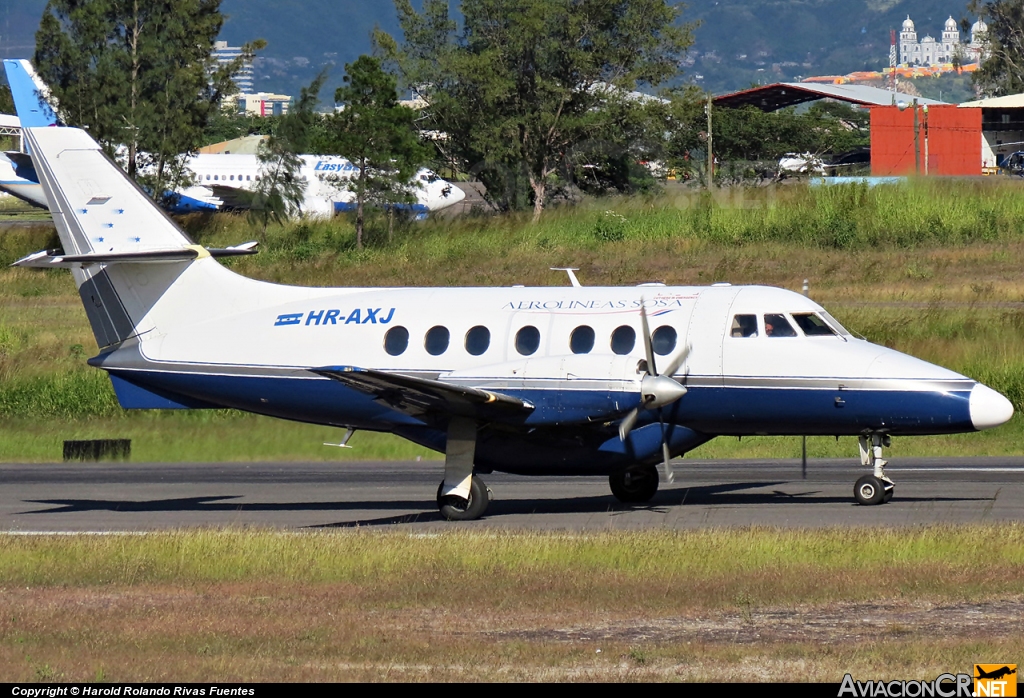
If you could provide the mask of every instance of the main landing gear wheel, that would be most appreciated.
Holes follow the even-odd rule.
[[[854,491],[854,495],[857,502],[862,505],[876,505],[884,503],[886,501],[886,494],[885,483],[880,479],[872,475],[865,475],[857,480]],[[891,498],[892,487],[889,490],[889,497]]]
[[[858,440],[860,455],[862,465],[872,469],[872,474],[863,476],[856,481],[854,495],[857,502],[862,505],[874,505],[888,503],[892,498],[894,491],[894,482],[884,473],[887,462],[883,457],[883,448],[890,446],[891,440],[888,434],[861,435]]]
[[[442,496],[444,481],[439,485],[437,493],[437,504],[442,517],[450,521],[474,520],[480,518],[486,510],[491,500],[491,492],[480,477],[474,475],[471,480],[471,486],[468,500],[454,495]]]
[[[608,476],[612,494],[623,503],[640,503],[648,501],[656,494],[659,486],[659,475],[656,466],[634,466]]]

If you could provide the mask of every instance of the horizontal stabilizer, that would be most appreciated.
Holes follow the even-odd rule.
[[[224,248],[205,248],[196,244],[185,248],[162,250],[149,250],[130,252],[93,252],[75,255],[65,255],[60,250],[41,251],[27,256],[14,262],[11,266],[39,268],[68,268],[78,265],[128,263],[163,263],[189,261],[209,256],[216,258],[256,254],[258,241],[251,241],[240,245]]]
[[[492,421],[520,423],[535,408],[530,403],[515,397],[489,391],[432,380],[349,366],[310,369],[315,373],[335,380],[363,393],[371,395],[380,403],[414,417],[440,417],[442,422],[453,416],[468,417]]]

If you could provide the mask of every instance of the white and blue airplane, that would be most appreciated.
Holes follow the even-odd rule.
[[[263,168],[255,154],[219,154],[201,153],[187,158],[186,167],[194,182],[167,199],[171,213],[222,210],[247,210],[258,204],[253,188],[259,183]],[[355,194],[347,189],[346,183],[358,176],[359,168],[341,156],[303,155],[299,176],[306,184],[301,211],[307,215],[325,217],[355,209]],[[46,127],[59,125],[51,94],[28,61],[23,59],[6,59],[4,66],[22,127]],[[0,157],[0,190],[44,208],[49,208],[29,153],[11,151]],[[455,205],[465,198],[464,192],[426,168],[421,168],[414,177],[414,203],[402,207],[418,217]]]
[[[217,154],[201,153],[189,158],[186,165],[194,180],[194,184],[181,190],[173,197],[172,212],[179,213],[206,210],[248,210],[254,206],[254,187],[260,180],[262,169],[256,154]],[[306,184],[302,210],[307,215],[325,217],[355,209],[355,194],[344,187],[358,175],[360,169],[344,157],[328,155],[301,155],[302,165],[298,175]],[[419,217],[451,206],[465,199],[464,192],[426,168],[421,168],[415,175],[415,203],[402,207]]]
[[[854,496],[862,504],[883,504],[894,494],[882,452],[892,437],[981,431],[1007,422],[1014,412],[1010,402],[997,392],[965,376],[854,337],[818,304],[795,292],[769,287],[718,284],[708,287],[581,287],[547,288],[311,288],[278,285],[244,278],[219,264],[218,257],[255,252],[255,242],[219,250],[198,246],[109,160],[87,132],[72,128],[29,128],[24,131],[64,249],[36,253],[14,263],[20,267],[70,268],[100,349],[89,364],[108,372],[121,405],[128,409],[228,408],[346,429],[392,433],[445,454],[444,475],[436,496],[440,511],[447,519],[473,519],[485,513],[491,494],[479,476],[494,471],[534,475],[607,475],[614,495],[624,502],[648,501],[658,490],[660,463],[671,480],[671,460],[718,436],[777,435],[858,436],[862,462],[869,471],[856,482]]]

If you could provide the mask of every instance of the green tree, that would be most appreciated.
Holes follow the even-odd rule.
[[[199,147],[208,119],[219,109],[223,97],[235,90],[230,76],[266,42],[257,41],[245,46],[244,57],[220,66],[210,54],[224,20],[219,10],[220,0],[49,0],[37,31],[35,65],[42,79],[49,85],[67,124],[86,127],[111,153],[121,145],[127,173],[161,195],[187,178],[185,159]]]
[[[259,147],[258,156],[260,166],[249,215],[251,219],[262,224],[264,235],[271,218],[279,222],[300,212],[304,200],[307,184],[300,171],[303,163],[301,155],[310,151],[313,129],[320,116],[315,112],[322,86],[328,74],[323,70],[308,87],[302,88],[298,102],[294,104],[287,114],[277,119],[274,130]]]
[[[967,9],[983,18],[988,27],[984,43],[987,57],[972,75],[973,80],[983,93],[999,96],[1024,92],[1024,0],[971,0]]]
[[[395,77],[384,71],[379,59],[364,55],[345,67],[344,85],[336,90],[335,101],[343,105],[343,109],[329,120],[327,134],[329,151],[346,157],[356,168],[352,176],[333,176],[335,186],[354,195],[356,204],[356,247],[362,249],[366,207],[386,209],[392,213],[388,220],[393,221],[393,211],[396,206],[413,203],[414,177],[419,167],[429,157],[429,151],[420,141],[414,122],[417,113],[398,103]]]
[[[5,84],[0,84],[0,114],[6,114],[11,115],[15,114],[15,109],[11,92],[9,87]]]
[[[554,186],[564,183],[581,152],[603,149],[636,156],[636,143],[623,138],[623,117],[636,117],[642,105],[656,105],[633,93],[640,88],[657,86],[676,77],[683,54],[692,42],[690,25],[678,25],[680,6],[663,0],[463,0],[461,31],[449,14],[447,0],[424,0],[422,13],[415,12],[409,0],[395,0],[404,37],[402,44],[378,31],[375,41],[396,64],[406,85],[415,86],[427,103],[423,122],[449,138],[442,145],[446,159],[479,176],[492,198],[503,210],[531,205],[538,220]]]

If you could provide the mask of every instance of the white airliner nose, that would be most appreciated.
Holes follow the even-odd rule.
[[[1008,399],[996,391],[978,382],[972,389],[969,400],[969,408],[972,423],[977,430],[983,430],[1004,424],[1011,418],[1014,412],[1014,408]]]

